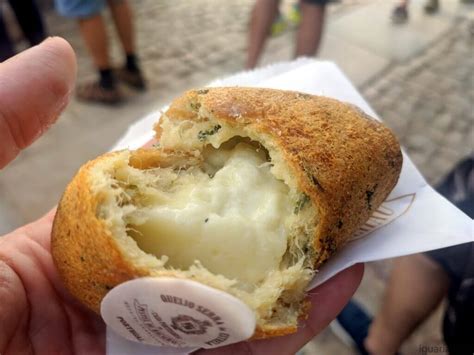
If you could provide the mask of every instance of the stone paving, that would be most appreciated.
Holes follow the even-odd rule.
[[[364,96],[373,106],[375,110],[395,132],[412,159],[428,181],[434,185],[459,160],[473,151],[474,145],[474,63],[472,56],[474,48],[473,35],[469,33],[469,21],[461,21],[423,54],[400,64],[391,67],[374,80],[365,84],[360,88]]]
[[[414,0],[412,22],[401,28],[393,28],[387,20],[380,20],[381,15],[388,19],[390,5],[387,1],[367,0],[349,0],[329,6],[325,37],[320,56],[337,62],[358,87],[377,112],[397,134],[406,150],[429,182],[434,184],[461,158],[472,151],[474,139],[474,62],[472,58],[474,39],[469,33],[470,22],[463,16],[473,9],[456,10],[457,2],[448,0],[439,17],[425,18],[419,14],[421,1]],[[57,124],[10,165],[0,173],[0,234],[40,216],[56,203],[67,182],[81,164],[107,150],[132,122],[160,107],[185,89],[203,85],[215,78],[241,70],[244,62],[248,19],[253,0],[220,0],[175,1],[131,0],[135,12],[139,52],[151,89],[141,96],[127,90],[128,103],[116,108],[82,104],[73,100]],[[367,265],[363,282],[355,297],[374,313],[379,305],[391,262],[379,262]],[[62,19],[49,11],[46,16],[51,33],[61,35],[70,41],[77,53],[79,66],[78,81],[93,77],[94,71],[73,22]],[[439,320],[442,314],[439,310],[404,346],[404,354],[416,353],[419,344],[440,344]],[[328,328],[302,350],[302,354],[352,354],[353,350],[338,341]],[[294,31],[290,30],[271,40],[262,59],[263,64],[291,57]],[[372,34],[366,39],[351,32],[346,28],[362,29],[366,13],[376,14],[381,30],[379,36]],[[403,50],[390,52],[384,41],[397,36],[405,40]],[[120,64],[120,51],[113,34],[111,44],[113,61]],[[419,31],[425,33],[420,38],[412,39]],[[287,7],[292,1],[284,1],[283,6]]]

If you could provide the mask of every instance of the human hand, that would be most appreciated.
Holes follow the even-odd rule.
[[[71,298],[61,285],[50,254],[50,236],[54,210],[48,215],[33,223],[0,238],[0,354],[65,354],[70,353],[99,354],[104,353],[104,326],[98,317],[85,309]],[[76,62],[74,52],[66,41],[58,38],[52,38],[0,64],[0,169],[4,166],[45,131],[57,118],[67,103],[74,84],[76,72]]]
[[[44,217],[9,234],[0,238],[0,354],[82,354],[103,354],[105,350],[105,327],[100,317],[77,303],[63,287],[53,263],[50,251],[51,228],[55,210]],[[0,168],[3,167],[53,123],[66,105],[74,83],[76,66],[73,50],[64,40],[55,37],[5,62],[0,64]],[[266,354],[270,353],[293,354],[319,332],[335,317],[355,291],[360,282],[363,272],[363,265],[357,265],[342,272],[327,282],[310,292],[309,296],[313,306],[308,319],[294,335],[264,340],[239,343],[222,348],[198,351],[199,354]]]
[[[361,282],[364,268],[363,264],[358,264],[341,272],[332,278],[316,288],[310,291],[308,295],[311,303],[308,319],[301,325],[296,333],[286,336],[247,342],[242,342],[219,348],[207,350],[202,350],[192,354],[203,355],[225,355],[252,354],[256,355],[277,354],[294,354],[319,333],[336,317],[352,296]]]

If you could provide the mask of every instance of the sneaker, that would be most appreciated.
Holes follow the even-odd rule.
[[[394,8],[394,9],[391,16],[391,19],[394,24],[402,24],[407,22],[408,20],[408,12],[406,7],[404,6],[398,6]]]
[[[439,0],[428,0],[425,5],[424,8],[425,13],[429,14],[433,14],[439,11]]]
[[[351,300],[340,313],[334,321],[329,325],[334,334],[346,344],[357,349],[360,354],[365,355],[369,354],[365,348],[364,341],[368,334],[368,330],[371,323],[372,319],[364,309],[355,302]]]
[[[98,81],[89,82],[78,85],[76,89],[76,96],[79,100],[87,102],[92,102],[106,104],[111,105],[115,105],[123,101],[123,97],[118,89],[118,88],[107,89],[100,85]]]
[[[298,3],[292,6],[287,15],[287,19],[289,24],[295,27],[299,26],[299,25],[301,21],[301,11]]]
[[[137,90],[142,91],[146,90],[146,82],[141,72],[142,71],[132,71],[128,70],[125,68],[119,68],[115,70],[115,74],[118,79],[129,86]]]
[[[274,21],[271,26],[270,32],[272,37],[275,37],[280,35],[287,29],[288,25],[284,17],[279,13],[275,20]]]

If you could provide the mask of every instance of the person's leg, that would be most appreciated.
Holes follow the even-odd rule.
[[[0,10],[0,62],[2,62],[15,55],[15,51],[5,24],[4,22],[3,15],[1,9]]]
[[[371,324],[368,336],[365,341],[365,347],[371,353],[380,355],[389,354],[393,355],[398,351],[402,343],[422,321],[426,319],[439,304],[448,291],[449,285],[449,278],[443,267],[422,253],[397,259],[394,263],[394,267],[387,287],[382,306]]]
[[[135,39],[135,35],[133,23],[133,14],[131,8],[126,0],[108,0],[109,7],[111,11],[112,17],[120,39],[120,41],[126,57],[125,66],[117,71],[118,77],[126,83],[137,89],[145,89],[146,84],[141,72],[136,54]]]
[[[95,67],[101,70],[111,68],[110,60],[108,50],[108,43],[106,29],[103,16],[99,13],[90,17],[78,19],[80,34],[93,60]]]
[[[324,23],[326,1],[322,0],[317,1],[311,0],[302,0],[300,3],[302,16],[297,35],[296,42],[295,57],[306,56],[314,56],[318,51],[322,35]]]
[[[18,23],[21,28],[24,35],[31,45],[32,46],[36,45],[43,41],[46,37],[46,33],[43,20],[39,9],[37,5],[35,0],[9,0],[10,5],[14,12],[17,19]]]
[[[344,341],[348,339],[358,347],[361,354],[368,354],[368,348],[375,354],[394,354],[405,338],[409,336],[413,329],[431,313],[444,295],[448,295],[449,305],[444,317],[443,335],[451,354],[463,353],[452,349],[457,346],[463,347],[472,341],[471,330],[465,326],[471,322],[473,310],[469,302],[469,289],[464,281],[470,277],[474,270],[469,268],[469,262],[474,254],[474,243],[467,243],[411,256],[395,260],[391,278],[388,285],[382,307],[373,324],[370,316],[354,300],[348,304],[337,318],[342,329],[334,325],[335,333]],[[435,189],[469,216],[474,219],[474,156],[471,154],[460,161]],[[367,324],[371,323],[370,334]],[[469,329],[467,333],[462,330]]]
[[[132,18],[133,14],[127,1],[125,0],[108,0],[109,7],[111,11],[112,17],[114,21],[123,49],[126,54],[135,54],[135,43],[133,22]]]
[[[407,22],[409,16],[408,14],[408,10],[409,0],[401,0],[395,7],[393,10],[391,17],[393,23],[397,24],[401,24]]]
[[[108,50],[108,44],[105,24],[100,12],[105,8],[105,0],[55,0],[57,10],[61,15],[72,18],[78,21],[81,36],[92,58],[94,65],[98,72],[99,76],[99,80],[79,84],[76,91],[76,95],[80,100],[110,104],[114,104],[121,101],[122,97],[115,80],[110,61]]]
[[[77,97],[82,100],[87,101],[92,101],[113,104],[119,102],[122,98],[118,90],[116,80],[113,73],[108,50],[108,42],[105,24],[102,15],[99,13],[88,17],[83,17],[78,20],[81,36],[92,58],[94,65],[98,71],[99,75],[99,80],[78,85],[77,90]]]
[[[252,11],[249,32],[247,58],[245,68],[250,69],[255,68],[261,55],[273,21],[278,13],[279,0],[256,0],[254,7]]]

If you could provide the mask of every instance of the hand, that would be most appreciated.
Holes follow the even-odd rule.
[[[50,236],[54,210],[48,215],[33,223],[0,238],[0,354],[67,354],[71,353],[100,354],[104,353],[104,326],[99,318],[76,303],[62,287],[51,258],[50,249]],[[75,82],[76,64],[74,52],[67,42],[58,38],[52,38],[0,64],[0,169],[44,132],[57,118],[67,103]]]
[[[89,311],[75,301],[63,287],[53,263],[50,252],[50,234],[55,211],[53,210],[44,217],[9,234],[0,238],[0,354],[85,354],[103,354],[105,350],[105,327],[99,316]],[[76,65],[73,51],[63,39],[53,38],[5,62],[0,64],[0,168],[4,166],[52,124],[66,105],[74,84]],[[213,350],[199,351],[198,354],[267,354],[271,353],[293,354],[322,330],[339,312],[355,291],[360,282],[363,272],[363,265],[358,265],[342,272],[324,284],[309,293],[313,306],[308,319],[298,332],[289,336],[260,341],[244,342]]]
[[[257,355],[276,354],[294,354],[319,333],[336,317],[349,300],[361,282],[364,268],[363,264],[358,264],[341,272],[323,284],[314,289],[309,292],[309,298],[312,305],[308,318],[299,328],[297,333],[287,336],[248,342],[242,342],[219,348],[208,350],[202,350],[197,352],[198,355],[224,355],[253,354]]]

